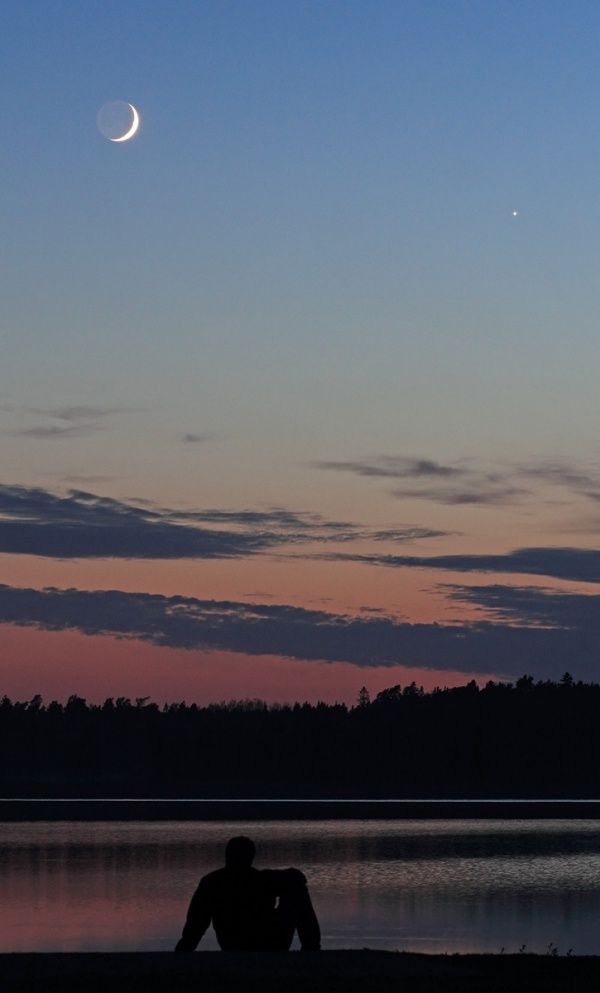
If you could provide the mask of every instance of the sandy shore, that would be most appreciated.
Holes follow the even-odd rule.
[[[136,993],[163,993],[170,990],[179,993],[294,993],[399,993],[526,993],[585,993],[600,988],[600,957],[557,958],[531,955],[432,955],[366,951],[329,951],[318,953],[275,953],[263,954],[200,952],[190,954],[156,953],[0,954],[0,988],[7,993]]]

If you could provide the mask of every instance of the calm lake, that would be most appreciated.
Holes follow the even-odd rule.
[[[514,952],[525,945],[528,951],[545,952],[552,943],[561,953],[600,954],[600,820],[374,820],[226,822],[45,822],[0,824],[0,951],[169,950],[180,934],[187,906],[199,876],[222,864],[223,846],[231,835],[248,834],[257,842],[257,867],[299,866],[306,873],[323,932],[323,947],[364,947],[435,952],[473,951]],[[200,948],[217,948],[212,929],[203,940]]]

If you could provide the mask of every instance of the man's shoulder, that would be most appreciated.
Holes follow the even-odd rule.
[[[220,868],[210,872],[201,877],[199,885],[204,888],[210,888],[221,881],[225,877],[226,873],[225,868]]]
[[[200,881],[200,885],[205,885],[208,887],[220,884],[233,878],[239,878],[237,873],[233,873],[225,865],[204,875]],[[252,867],[244,873],[244,877],[248,876],[251,878],[259,878],[260,872]]]
[[[306,884],[306,877],[300,870],[294,867],[283,869],[266,869],[260,870],[261,879],[266,883],[272,885],[287,888]]]

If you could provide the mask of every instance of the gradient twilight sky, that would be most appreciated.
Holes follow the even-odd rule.
[[[518,676],[600,678],[600,554],[599,337],[600,9],[595,2],[423,2],[376,0],[23,0],[5,5],[0,48],[2,175],[0,430],[0,694],[64,698],[74,691],[95,700],[120,695],[204,701],[227,698],[354,700],[363,682],[373,691],[415,679],[427,687]],[[143,127],[132,142],[111,145],[96,129],[98,109],[116,98],[138,107]]]

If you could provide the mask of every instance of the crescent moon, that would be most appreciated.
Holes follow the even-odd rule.
[[[122,136],[115,138],[110,138],[109,140],[116,143],[124,142],[132,138],[136,133],[138,131],[140,120],[138,112],[134,106],[129,103],[128,106],[130,107],[132,114],[132,122],[130,127]]]

